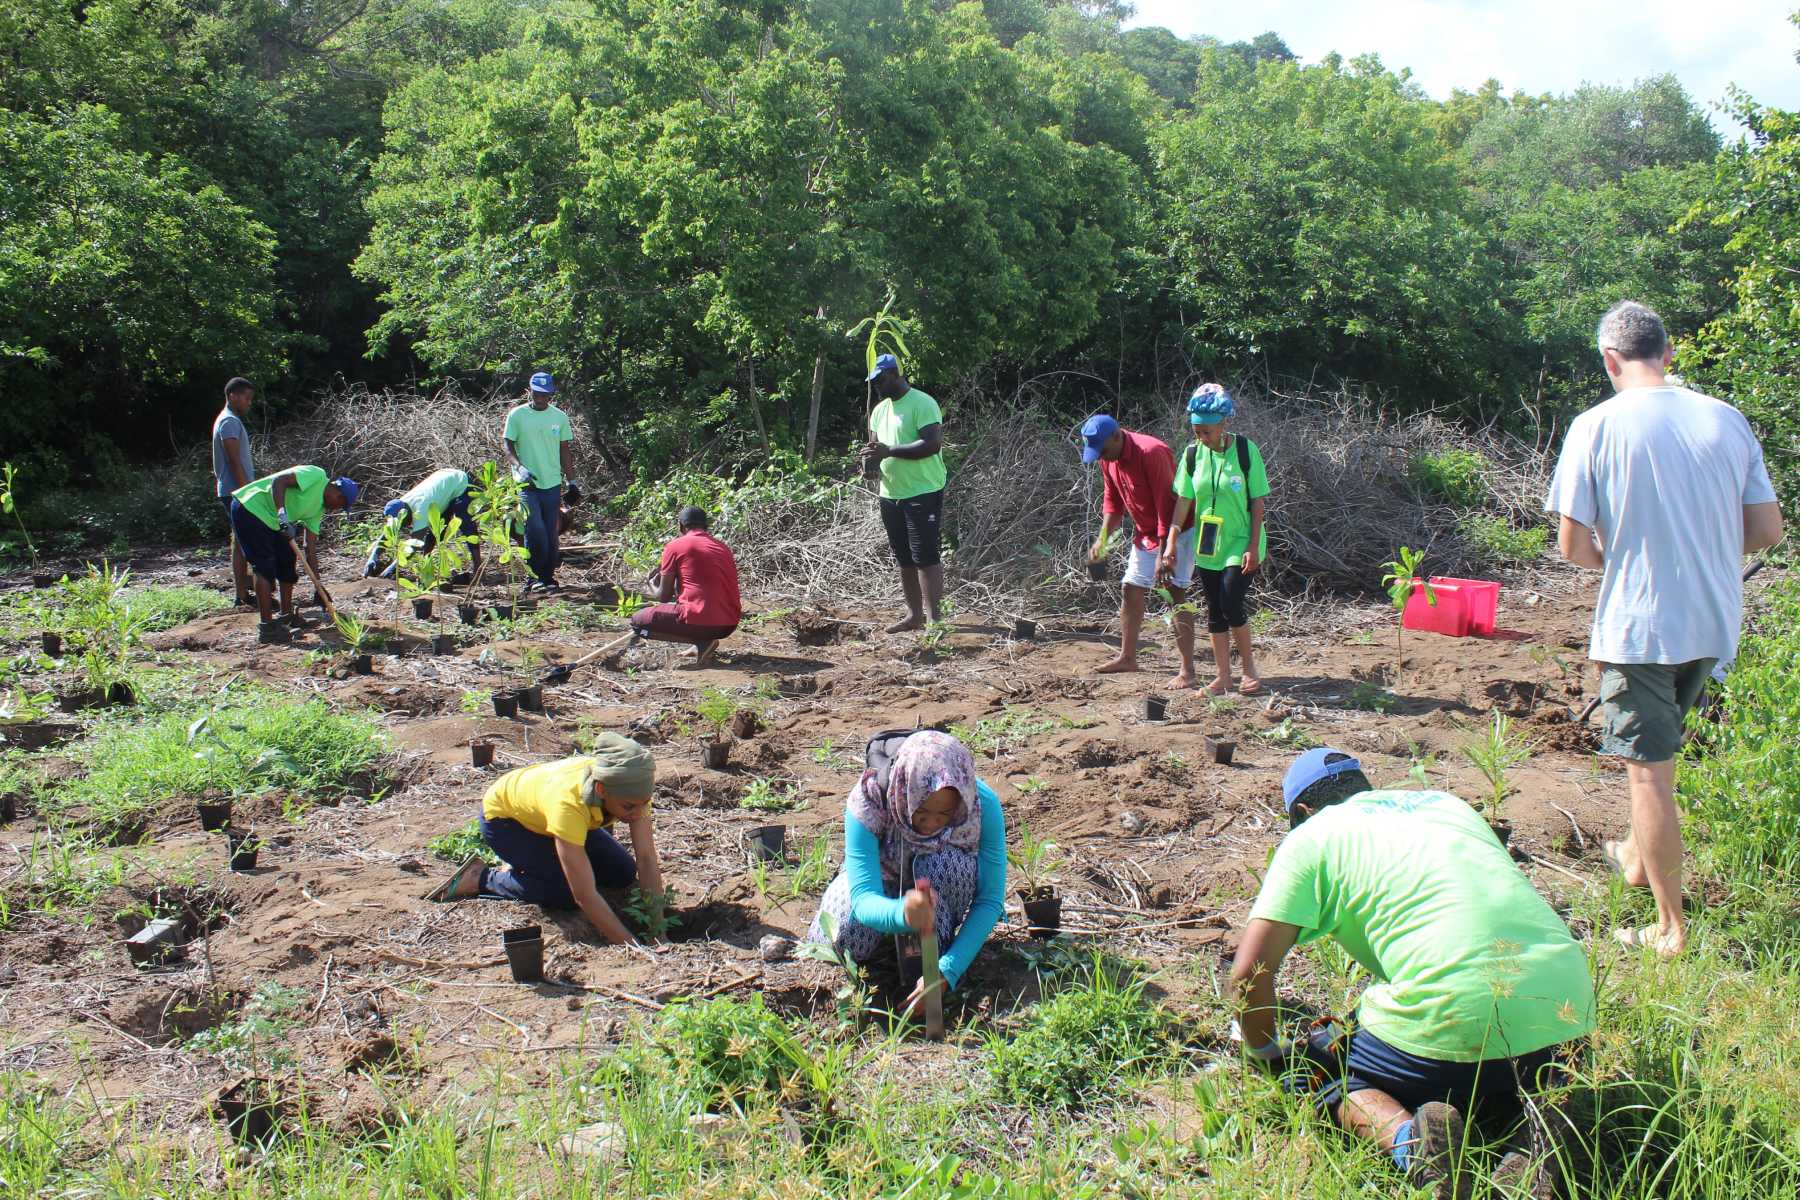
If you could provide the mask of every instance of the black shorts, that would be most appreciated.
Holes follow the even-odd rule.
[[[1515,1058],[1500,1058],[1477,1062],[1455,1062],[1425,1058],[1394,1047],[1363,1029],[1353,1031],[1342,1074],[1323,1083],[1316,1096],[1320,1106],[1332,1111],[1348,1094],[1371,1089],[1381,1091],[1412,1111],[1427,1101],[1442,1101],[1456,1106],[1466,1113],[1477,1110],[1494,1117],[1510,1117],[1517,1106],[1520,1093],[1535,1091],[1556,1081],[1557,1047],[1546,1048]]]
[[[880,499],[880,512],[890,546],[900,566],[904,568],[931,567],[939,564],[941,548],[941,515],[943,494],[940,490],[900,500],[885,498]]]
[[[295,583],[298,578],[296,547],[281,532],[268,526],[234,499],[230,506],[231,522],[242,552],[255,574],[273,583]]]

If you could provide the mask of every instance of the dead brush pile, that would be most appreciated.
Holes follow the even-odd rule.
[[[452,385],[427,396],[391,390],[372,391],[358,384],[324,393],[310,412],[277,428],[266,451],[258,449],[258,463],[315,463],[332,473],[350,476],[364,486],[366,498],[377,505],[399,494],[435,470],[450,466],[472,471],[486,460],[504,461],[503,427],[506,414],[519,398],[515,392],[468,396]],[[609,475],[595,450],[594,436],[581,412],[570,409],[576,476],[593,489]]]
[[[1239,415],[1232,426],[1261,447],[1271,480],[1270,585],[1286,593],[1375,592],[1385,564],[1402,544],[1425,549],[1429,572],[1448,575],[1494,574],[1493,564],[1458,531],[1463,511],[1418,491],[1407,470],[1418,457],[1457,448],[1482,455],[1488,512],[1524,528],[1538,523],[1551,463],[1544,449],[1495,432],[1475,433],[1429,414],[1396,419],[1335,396],[1239,393]],[[1082,564],[1102,518],[1099,473],[1079,462],[1077,429],[1025,397],[1006,408],[960,403],[953,409],[945,522],[953,594],[965,611],[1042,611],[1093,606]],[[715,531],[729,543],[758,590],[801,603],[888,603],[895,597],[892,569],[872,484],[854,481],[823,486],[802,496],[723,506]],[[1126,427],[1159,435],[1179,453],[1189,440],[1184,407],[1125,414]]]

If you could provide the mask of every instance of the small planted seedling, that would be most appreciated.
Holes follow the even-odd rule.
[[[480,714],[489,704],[493,697],[492,691],[484,689],[470,689],[463,692],[460,699],[460,707],[464,713],[472,716]]]
[[[1029,928],[1034,937],[1052,937],[1060,928],[1061,899],[1048,874],[1061,860],[1058,846],[1050,840],[1033,837],[1028,826],[1021,823],[1017,839],[1008,849],[1009,864],[1024,880],[1017,893],[1021,901]]]
[[[821,912],[817,919],[824,940],[820,943],[808,940],[801,943],[795,952],[801,957],[833,965],[844,971],[847,981],[834,995],[840,1021],[848,1025],[856,1022],[868,1006],[868,985],[863,969],[848,952],[838,946],[836,934],[837,922],[830,912]]]
[[[38,571],[39,559],[35,546],[18,510],[16,492],[16,470],[14,464],[7,462],[0,465],[0,510],[14,518],[26,543],[31,560],[34,577]]]
[[[798,788],[795,784],[758,778],[751,783],[739,801],[739,807],[746,810],[764,812],[786,812],[798,806]]]
[[[695,706],[695,711],[710,735],[702,741],[702,764],[709,768],[721,768],[728,762],[731,742],[728,732],[729,724],[740,708],[739,700],[720,688],[710,687],[704,690]]]
[[[343,641],[345,652],[352,670],[358,674],[367,675],[372,673],[373,666],[372,655],[369,651],[371,639],[366,623],[347,613],[338,613],[334,619],[334,624]]]
[[[625,914],[630,917],[646,941],[659,942],[681,921],[673,913],[675,890],[672,886],[660,892],[645,893],[640,887],[633,886],[623,907]]]
[[[1424,559],[1424,552],[1403,545],[1399,548],[1397,560],[1383,564],[1385,572],[1382,583],[1396,612],[1396,660],[1394,682],[1398,687],[1404,663],[1403,652],[1404,610],[1415,589],[1422,588],[1429,605],[1436,607],[1437,595],[1431,584],[1420,578],[1419,571]]]
[[[1480,740],[1464,748],[1463,753],[1488,784],[1488,794],[1484,799],[1483,814],[1497,829],[1504,824],[1501,815],[1502,803],[1510,791],[1509,772],[1530,758],[1531,746],[1513,738],[1509,719],[1501,712],[1493,712],[1491,722]]]

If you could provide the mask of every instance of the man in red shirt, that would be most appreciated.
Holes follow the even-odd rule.
[[[695,646],[695,666],[708,662],[718,642],[734,632],[742,616],[738,571],[730,549],[708,532],[709,518],[703,509],[691,506],[682,509],[678,519],[681,536],[664,546],[658,571],[652,575],[647,595],[658,603],[631,615],[633,630],[642,638],[690,643]]]
[[[1099,461],[1104,484],[1102,530],[1090,552],[1091,563],[1105,559],[1109,542],[1127,514],[1134,525],[1134,538],[1122,584],[1120,652],[1115,658],[1095,669],[1099,673],[1136,672],[1136,650],[1150,590],[1157,585],[1160,547],[1168,538],[1175,501],[1173,486],[1176,462],[1168,445],[1153,436],[1123,430],[1112,417],[1101,414],[1090,417],[1082,428],[1084,464]],[[1190,519],[1176,540],[1178,555],[1167,584],[1172,603],[1180,605],[1192,580],[1194,549]],[[1194,636],[1192,615],[1179,613],[1174,625],[1182,669],[1170,684],[1179,689],[1194,685]]]

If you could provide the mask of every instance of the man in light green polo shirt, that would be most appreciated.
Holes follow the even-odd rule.
[[[1246,1051],[1254,1060],[1288,1062],[1297,1051],[1278,1037],[1275,979],[1292,947],[1329,936],[1374,978],[1363,994],[1346,1056],[1324,1078],[1318,1097],[1346,1129],[1381,1144],[1402,1170],[1446,1200],[1467,1196],[1474,1182],[1455,1159],[1462,1143],[1463,1108],[1473,1104],[1517,1114],[1519,1093],[1557,1081],[1556,1051],[1589,1035],[1595,1027],[1595,998],[1585,951],[1510,858],[1486,822],[1459,798],[1441,791],[1372,790],[1355,757],[1325,746],[1300,755],[1283,780],[1284,799],[1293,828],[1274,853],[1231,970]],[[1543,1122],[1502,1159],[1497,1174],[1510,1195],[1526,1180],[1528,1195],[1544,1194],[1557,1163]]]
[[[547,371],[532,374],[526,399],[509,411],[504,426],[505,445],[517,479],[522,483],[527,515],[525,537],[529,564],[534,578],[527,590],[558,591],[555,571],[560,563],[559,541],[562,485],[566,479],[574,488],[580,486],[571,478],[573,433],[567,413],[550,401],[557,389],[554,378]]]
[[[870,438],[861,453],[864,472],[880,467],[880,511],[890,547],[898,563],[908,614],[886,630],[895,633],[923,629],[929,620],[940,619],[944,587],[941,560],[942,499],[947,476],[942,457],[943,435],[942,414],[934,398],[909,384],[893,354],[881,354],[867,379],[880,399],[869,419]]]
[[[367,577],[378,574],[391,578],[396,566],[390,561],[382,567],[382,549],[387,540],[388,530],[395,529],[412,537],[428,548],[432,545],[431,516],[435,512],[446,525],[455,518],[460,533],[465,535],[474,532],[469,493],[471,479],[468,472],[455,468],[444,468],[432,473],[384,507],[384,526],[371,545],[363,574]],[[473,568],[478,569],[482,558],[479,540],[468,545]]]

